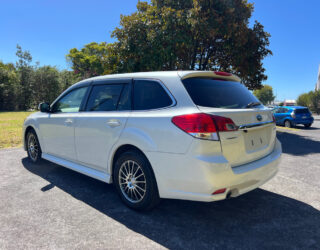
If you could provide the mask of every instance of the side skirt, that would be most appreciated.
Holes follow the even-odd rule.
[[[52,162],[70,169],[83,174],[99,180],[103,182],[110,183],[111,179],[109,174],[104,173],[85,166],[56,157],[45,153],[42,153],[42,158]]]

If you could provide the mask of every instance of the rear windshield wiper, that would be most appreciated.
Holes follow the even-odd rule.
[[[247,104],[246,107],[247,108],[256,107],[254,106],[259,106],[262,104],[259,102],[251,102]]]

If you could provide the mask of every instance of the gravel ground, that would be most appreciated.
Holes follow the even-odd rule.
[[[319,249],[320,239],[320,121],[316,121],[312,129],[290,129],[278,128],[278,137],[283,145],[283,156],[278,175],[269,182],[260,188],[237,198],[213,203],[207,203],[173,200],[163,200],[157,208],[147,213],[138,213],[125,207],[121,202],[112,186],[77,173],[46,161],[39,165],[32,164],[26,157],[26,153],[21,149],[0,149],[0,249],[135,249],[155,249],[160,248],[185,249]]]

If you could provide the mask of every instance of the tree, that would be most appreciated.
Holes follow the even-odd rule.
[[[138,2],[136,13],[126,16],[121,16],[120,26],[113,31],[112,36],[117,39],[113,46],[119,57],[119,67],[117,71],[122,72],[150,71],[159,70],[219,70],[232,72],[241,77],[245,85],[250,89],[256,89],[261,87],[261,82],[267,79],[262,63],[263,58],[272,53],[268,48],[270,35],[263,30],[263,26],[257,20],[251,29],[249,25],[249,19],[253,10],[253,5],[244,0],[213,0],[209,1],[203,0],[152,0],[150,4],[146,2]]]
[[[61,87],[62,92],[72,85],[77,82],[81,80],[80,76],[76,74],[73,71],[63,70],[59,72],[59,80]]]
[[[297,100],[297,105],[301,106],[310,107],[311,107],[311,100],[310,95],[309,93],[305,93],[300,95],[299,96]]]
[[[32,57],[29,51],[23,51],[19,45],[17,45],[17,52],[18,60],[15,64],[11,63],[4,64],[0,60],[0,111],[8,111],[33,109],[37,108],[38,104],[44,101],[51,102],[59,96],[61,92],[79,80],[79,76],[72,71],[63,70],[59,71],[56,67],[48,66],[39,66],[39,62],[32,66]]]
[[[271,103],[275,98],[275,96],[273,94],[273,90],[271,86],[267,85],[263,85],[262,89],[254,90],[253,93],[264,105]]]
[[[320,112],[320,90],[316,91],[310,91],[309,93],[311,104],[311,109],[312,111],[317,113],[318,115]]]
[[[33,86],[37,93],[33,96],[32,101],[32,106],[36,108],[38,104],[45,101],[50,103],[55,100],[56,97],[61,93],[62,89],[61,82],[60,84],[59,77],[59,72],[55,67],[47,66],[41,66],[43,67],[39,67],[34,70],[33,78],[33,82],[34,82]]]
[[[29,51],[23,51],[21,47],[17,44],[17,50],[16,54],[18,58],[18,60],[16,63],[16,67],[19,79],[19,85],[20,85],[18,94],[20,102],[19,103],[19,109],[22,110],[26,110],[32,107],[32,99],[34,90],[33,86],[32,77],[33,69],[31,65],[32,59],[32,57]]]
[[[19,87],[18,84],[18,77],[17,73],[13,64],[4,64],[0,61],[0,109],[1,111],[10,110],[15,110],[18,108],[17,105],[17,95]]]
[[[310,108],[313,112],[320,113],[320,90],[316,91],[311,91],[307,93],[304,93],[299,96],[297,100],[297,104],[301,106],[305,106]]]
[[[86,45],[80,50],[74,48],[70,50],[66,57],[69,62],[70,62],[75,73],[83,79],[94,76],[113,73],[117,71],[118,58],[114,51],[113,44],[108,44],[104,42],[100,43],[100,44],[93,42]]]

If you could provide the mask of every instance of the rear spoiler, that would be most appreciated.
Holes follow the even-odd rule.
[[[213,78],[226,80],[231,81],[241,82],[241,79],[237,76],[232,74],[228,75],[222,75],[213,71],[179,71],[178,74],[180,76],[181,80],[189,78],[200,77],[209,77]]]

